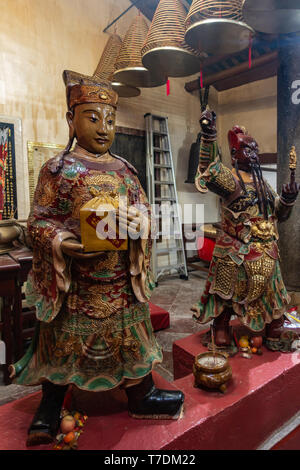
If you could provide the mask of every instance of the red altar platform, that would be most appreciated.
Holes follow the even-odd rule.
[[[190,427],[194,428],[199,420],[198,404],[192,397],[186,396],[186,409],[184,417],[179,421],[165,420],[139,420],[129,417],[127,409],[127,401],[125,392],[118,389],[110,392],[96,393],[89,393],[86,401],[84,392],[75,392],[75,402],[79,407],[83,401],[88,418],[83,433],[80,437],[78,442],[80,450],[145,450],[182,449],[180,442],[183,435],[189,433]],[[25,444],[28,427],[41,397],[40,392],[7,404],[0,407],[0,450],[26,450]],[[177,384],[170,384],[157,374],[153,376],[158,387],[168,389],[175,389]],[[52,445],[31,447],[30,450],[52,450]]]
[[[169,312],[168,312],[162,308],[150,302],[149,303],[150,315],[152,326],[154,331],[158,331],[169,327],[170,325],[170,319]]]
[[[99,394],[89,393],[87,398],[83,392],[74,391],[75,408],[79,410],[84,406],[88,419],[78,442],[80,450],[255,450],[300,410],[300,353],[287,354],[271,352],[264,349],[263,356],[254,356],[250,360],[236,356],[230,359],[233,372],[233,377],[225,394],[195,388],[192,374],[185,375],[170,384],[155,372],[154,378],[158,387],[168,389],[176,388],[185,392],[185,412],[183,418],[177,421],[137,420],[128,416],[125,391],[115,390]],[[0,407],[0,450],[25,450],[26,432],[40,399],[40,392],[7,404]],[[296,428],[279,442],[275,442],[274,449],[300,449],[300,429]],[[194,336],[176,342],[175,349],[180,349],[186,355],[185,362],[186,368],[188,353],[192,358],[191,348],[198,354],[202,348],[198,341],[199,335]],[[50,450],[53,446],[40,446],[29,449]],[[176,361],[184,356],[178,354]]]
[[[193,377],[191,373],[195,356],[207,350],[201,343],[201,332],[174,342],[173,349],[174,375],[176,386],[196,399],[201,392],[201,398],[206,414],[205,436],[200,444],[200,448],[215,449],[255,449],[289,420],[300,411],[300,398],[297,392],[300,385],[300,352],[288,353],[272,352],[263,347],[263,356],[253,355],[251,359],[246,359],[238,354],[230,359],[233,375],[231,382],[229,382],[226,394],[222,396],[219,392],[214,392],[195,389],[191,390],[190,383]],[[300,449],[300,425],[275,445],[273,449]],[[207,447],[211,441],[215,447]],[[208,439],[210,434],[213,439]]]

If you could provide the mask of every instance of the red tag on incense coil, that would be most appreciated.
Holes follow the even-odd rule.
[[[203,73],[201,69],[200,74],[200,87],[203,88]]]
[[[170,94],[170,81],[168,78],[166,85],[166,93],[168,97]]]

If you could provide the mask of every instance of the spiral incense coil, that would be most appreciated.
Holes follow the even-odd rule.
[[[171,77],[177,77],[190,75],[198,72],[200,68],[200,54],[185,43],[184,37],[185,31],[184,23],[186,16],[186,12],[180,0],[160,0],[147,35],[145,43],[142,49],[142,61],[144,66],[150,70],[163,70],[166,76]]]
[[[254,35],[254,30],[243,21],[242,10],[242,0],[229,0],[225,1],[207,0],[194,0],[186,18],[185,25],[186,27],[185,40],[191,47],[207,54],[216,54],[221,55],[230,54],[241,51],[249,46]]]
[[[294,33],[300,31],[300,4],[299,0],[244,0],[242,11],[246,22],[256,30],[260,32],[272,34],[283,34]]]
[[[191,6],[185,21],[186,28],[192,24],[200,20],[221,18],[234,20],[239,21],[243,21],[242,12],[242,0],[229,0],[225,1],[207,0],[194,0]]]
[[[139,89],[113,80],[113,74],[115,70],[115,63],[117,59],[122,45],[122,41],[119,35],[115,34],[110,35],[93,76],[93,78],[96,78],[100,80],[107,80],[112,82],[112,86],[114,90],[118,93],[119,97],[135,97],[140,95],[140,91]]]
[[[148,26],[145,20],[141,14],[138,14],[131,24],[125,35],[118,57],[115,64],[115,71],[112,79],[136,87],[153,87],[162,85],[166,83],[167,77],[157,70],[153,71],[150,71],[143,66],[141,50],[148,34]]]
[[[122,45],[122,41],[119,35],[115,34],[111,34],[106,44],[96,69],[94,73],[94,77],[98,78],[101,80],[107,80],[111,81],[115,68],[115,63],[119,54]]]

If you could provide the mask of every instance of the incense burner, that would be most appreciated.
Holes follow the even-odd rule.
[[[221,392],[225,392],[227,388],[226,384],[232,377],[232,370],[227,357],[223,354],[219,352],[206,352],[196,356],[193,367],[193,372],[195,379],[194,387],[202,387],[210,389],[217,389],[221,391]]]
[[[0,254],[6,253],[10,250],[14,248],[13,242],[21,235],[22,231],[22,229],[15,219],[11,219],[7,220],[1,220],[0,223]]]

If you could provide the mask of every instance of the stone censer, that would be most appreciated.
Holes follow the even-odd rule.
[[[206,352],[196,356],[193,367],[193,372],[195,379],[194,387],[202,387],[210,389],[219,390],[224,393],[227,389],[227,383],[232,377],[232,371],[227,357],[223,354],[218,352],[214,353],[210,352]]]
[[[193,365],[193,372],[195,380],[194,385],[196,387],[202,387],[206,389],[218,390],[224,393],[227,389],[227,383],[232,377],[232,370],[226,353],[220,352],[216,352],[214,338],[213,329],[211,329],[211,334],[213,350],[202,353],[196,356]]]

